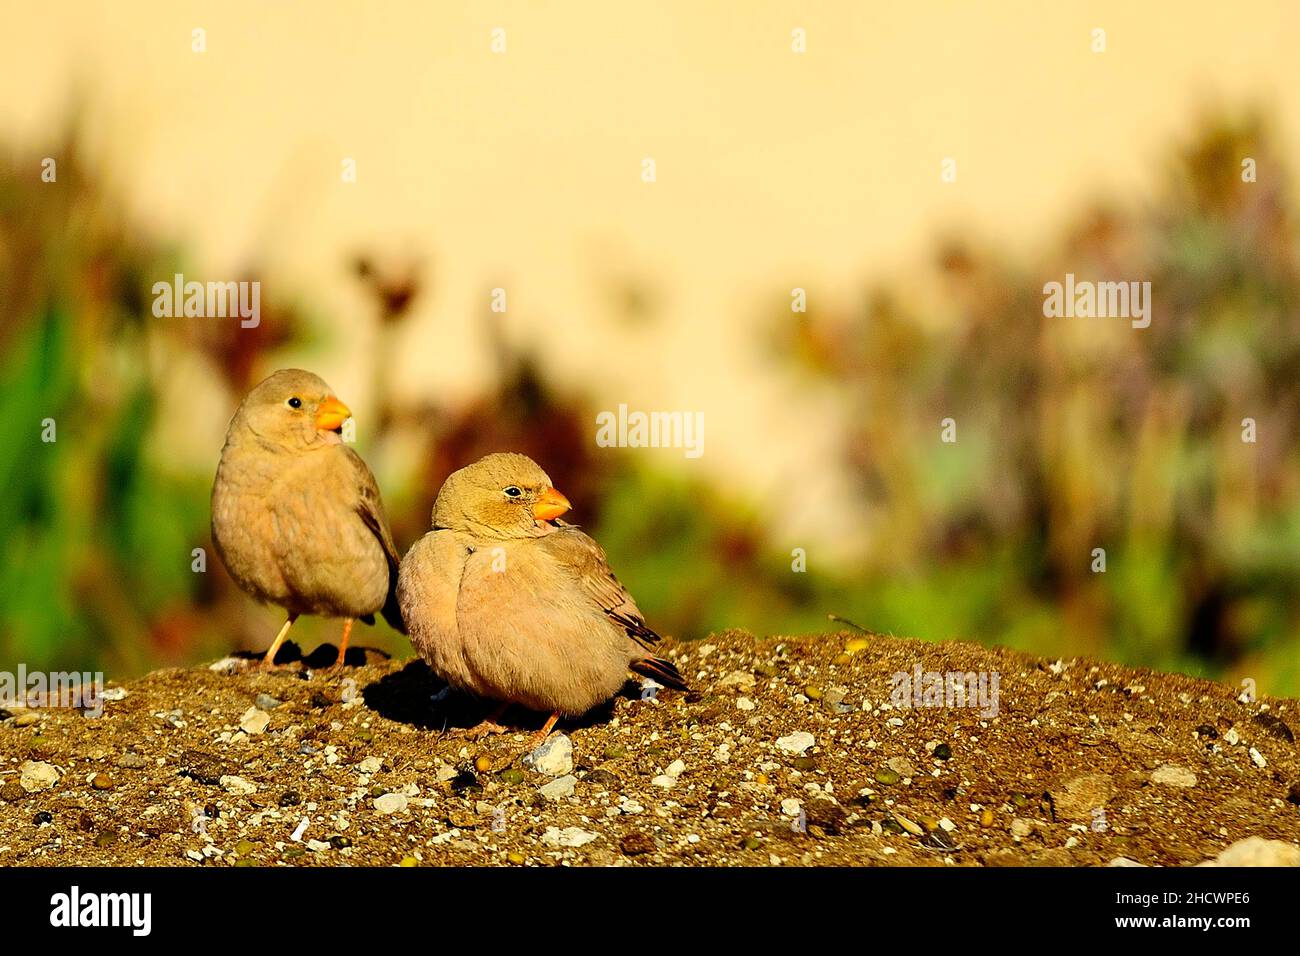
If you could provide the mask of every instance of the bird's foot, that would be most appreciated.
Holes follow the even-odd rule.
[[[464,731],[464,735],[470,739],[476,740],[491,735],[510,732],[508,728],[491,719],[485,719],[478,724]]]
[[[560,716],[559,712],[554,712],[545,723],[529,740],[526,745],[527,752],[531,752],[544,743],[549,736]]]

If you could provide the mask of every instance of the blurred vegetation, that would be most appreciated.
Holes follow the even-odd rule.
[[[937,303],[896,282],[867,290],[863,304],[810,312],[803,321],[778,318],[777,352],[835,390],[851,413],[844,454],[872,511],[872,550],[863,573],[867,586],[843,606],[877,626],[934,637],[966,635],[1043,653],[1082,652],[1165,669],[1227,677],[1251,676],[1267,692],[1300,692],[1300,279],[1294,206],[1286,191],[1285,171],[1263,121],[1209,118],[1192,142],[1172,152],[1160,194],[1135,211],[1099,203],[1027,263],[1011,263],[965,239],[947,240],[936,255]],[[1043,285],[1070,273],[1090,281],[1151,280],[1154,304],[1151,327],[1137,330],[1124,319],[1043,318]],[[958,442],[941,443],[939,422],[956,419]],[[1242,160],[1256,159],[1259,182],[1243,182]],[[1106,573],[1092,571],[1092,549],[1106,549]],[[1257,442],[1243,442],[1243,419],[1257,422]]]
[[[859,486],[863,508],[845,533],[868,544],[852,568],[792,574],[789,547],[770,538],[757,508],[722,491],[594,448],[592,398],[552,381],[543,357],[520,349],[485,315],[496,380],[465,405],[405,404],[392,397],[385,373],[407,316],[426,292],[422,266],[358,256],[351,268],[373,299],[376,424],[359,449],[379,474],[400,548],[425,531],[434,493],[449,471],[494,449],[533,455],[570,496],[657,628],[687,638],[732,625],[772,634],[827,629],[833,612],[880,631],[1008,644],[1048,655],[1083,653],[1212,676],[1255,676],[1262,692],[1300,694],[1300,407],[1300,282],[1293,212],[1264,123],[1216,119],[1171,156],[1164,193],[1140,210],[1100,204],[1031,262],[1014,264],[967,238],[945,241],[927,282],[879,284],[855,301],[792,316],[786,289],[773,289],[767,340],[775,374],[833,391],[845,415],[842,462]],[[262,324],[161,322],[151,318],[151,283],[185,269],[184,253],[133,227],[69,138],[60,148],[58,188],[39,180],[37,155],[0,156],[0,536],[0,667],[104,669],[113,677],[268,643],[272,635],[226,576],[208,541],[208,495],[218,447],[208,469],[181,468],[157,447],[166,419],[190,413],[164,398],[167,370],[181,360],[220,381],[228,414],[251,384],[281,364],[278,352],[330,339],[321,306],[262,300]],[[1070,272],[1087,280],[1152,280],[1156,307],[1150,329],[1131,329],[1125,320],[1044,319],[1041,286]],[[405,640],[380,627],[360,639],[405,655]],[[302,622],[298,639],[333,639],[332,626]],[[1260,183],[1240,182],[1242,156],[1258,160]],[[957,419],[957,443],[939,442],[940,421]],[[194,547],[211,555],[206,574],[190,570]],[[1256,419],[1259,442],[1241,442],[1241,420]],[[1092,573],[1092,548],[1106,548],[1107,573]],[[39,441],[44,419],[56,420],[58,442]]]

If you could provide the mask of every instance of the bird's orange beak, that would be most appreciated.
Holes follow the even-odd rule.
[[[571,504],[565,496],[553,488],[548,488],[535,502],[533,508],[533,516],[539,520],[554,520],[571,509]]]
[[[325,431],[334,431],[340,428],[345,421],[352,416],[350,409],[334,396],[328,396],[318,407],[315,419],[317,429]]]

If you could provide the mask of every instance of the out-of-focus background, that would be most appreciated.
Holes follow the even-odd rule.
[[[104,669],[113,678],[268,644],[282,618],[235,589],[209,546],[207,499],[227,420],[244,392],[269,371],[294,364],[320,372],[357,414],[358,448],[378,475],[401,549],[426,530],[431,502],[444,475],[490,450],[521,449],[541,461],[658,629],[688,639],[731,625],[771,634],[830,629],[829,613],[884,632],[1005,644],[1049,655],[1087,654],[1300,693],[1300,264],[1295,185],[1300,108],[1293,47],[1300,11],[1291,3],[747,3],[740,9],[678,0],[632,8],[598,3],[54,2],[8,6],[0,36],[0,632],[0,668]],[[1083,279],[1152,282],[1153,322],[1044,318],[1042,285],[1070,273]],[[262,322],[153,317],[151,286],[180,272],[192,281],[260,280]],[[597,447],[595,414],[618,407],[705,413],[705,452]],[[294,634],[302,643],[337,639],[337,622],[301,621]],[[358,639],[403,655],[410,647],[382,624]],[[192,571],[193,548],[209,550],[206,573]],[[506,312],[490,311],[492,289],[506,289]],[[946,417],[957,420],[957,442],[939,440]],[[792,289],[806,291],[807,312],[792,312]],[[53,418],[58,441],[41,442],[42,420]]]

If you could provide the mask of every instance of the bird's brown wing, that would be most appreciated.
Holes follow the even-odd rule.
[[[608,618],[626,631],[629,637],[648,650],[653,649],[661,640],[660,635],[647,625],[634,600],[609,567],[605,553],[597,542],[574,526],[557,522],[561,530],[536,538],[538,545],[575,578],[582,589],[599,607]]]
[[[371,471],[362,459],[351,449],[344,446],[344,452],[353,469],[357,494],[356,510],[362,521],[375,536],[382,548],[389,566],[389,592],[382,613],[389,624],[402,633],[406,632],[396,595],[396,588],[401,557],[398,552],[388,524],[379,489]]]

